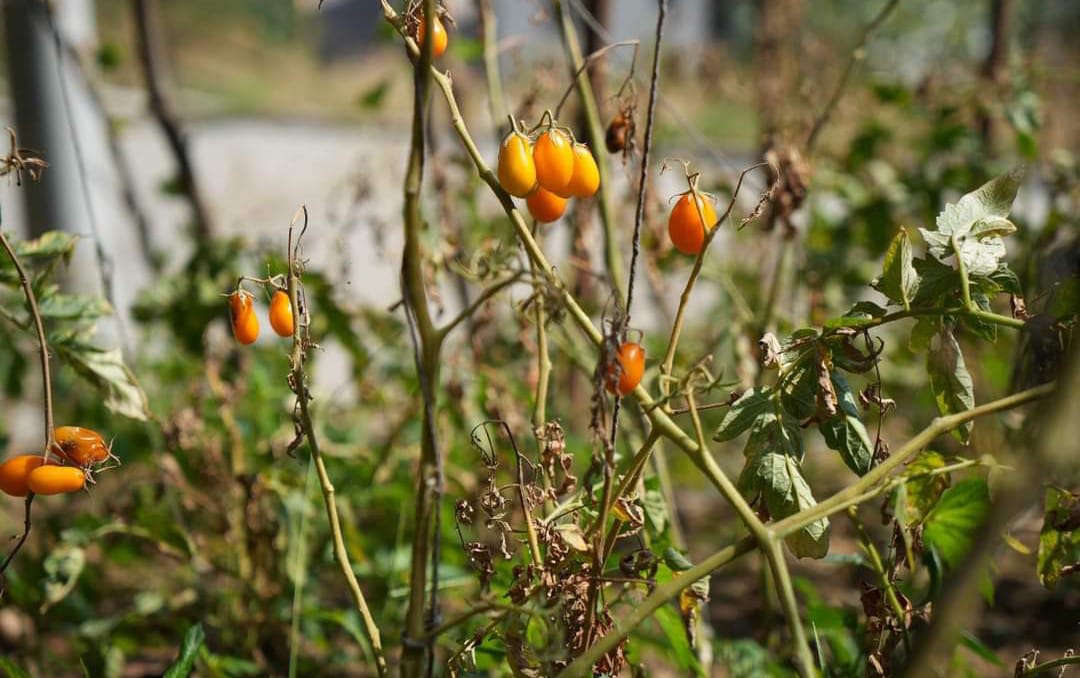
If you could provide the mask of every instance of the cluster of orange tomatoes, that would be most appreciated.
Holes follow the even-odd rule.
[[[557,126],[551,116],[546,113],[547,123],[532,133],[526,133],[515,128],[506,136],[500,146],[497,173],[500,184],[506,192],[516,197],[525,198],[529,212],[538,222],[547,223],[559,219],[565,211],[569,198],[583,198],[593,196],[599,188],[600,178],[598,165],[588,146],[575,140],[569,130]]]
[[[17,455],[0,464],[0,491],[14,497],[24,497],[28,494],[51,495],[74,492],[84,488],[88,480],[92,480],[92,472],[99,469],[104,462],[116,459],[100,434],[90,429],[73,426],[62,426],[54,429],[54,444],[49,455]]]
[[[242,344],[247,345],[256,341],[259,333],[259,321],[255,311],[254,296],[245,290],[239,288],[228,296],[231,326],[235,338]],[[274,332],[282,337],[292,337],[294,330],[294,320],[290,298],[284,290],[278,288],[272,293],[269,310],[269,321]]]

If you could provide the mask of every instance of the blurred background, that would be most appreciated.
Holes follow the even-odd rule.
[[[362,639],[332,570],[323,521],[305,464],[284,455],[291,433],[282,344],[264,335],[256,352],[238,356],[229,345],[222,298],[238,274],[280,270],[289,219],[302,203],[312,214],[305,247],[321,345],[314,384],[355,557],[393,645],[399,638],[408,550],[408,516],[418,435],[415,382],[400,314],[390,310],[400,299],[401,197],[413,95],[411,67],[375,0],[247,0],[52,0],[0,0],[0,126],[17,130],[19,146],[40,151],[51,165],[40,182],[0,181],[3,228],[27,239],[58,229],[81,237],[63,276],[65,288],[108,298],[116,312],[96,324],[98,345],[122,349],[149,400],[149,422],[115,418],[69,374],[57,375],[62,420],[100,423],[114,434],[124,466],[72,509],[46,508],[0,604],[0,647],[34,675],[77,675],[80,659],[93,675],[158,675],[190,622],[204,619],[210,639],[200,668],[207,675],[311,675],[365,675]],[[707,189],[728,196],[733,177],[769,149],[800,145],[855,53],[852,79],[806,161],[814,168],[811,195],[788,226],[722,234],[695,307],[693,346],[717,350],[719,368],[745,382],[749,363],[747,310],[766,305],[772,279],[780,280],[776,315],[782,327],[825,320],[864,294],[898,225],[926,226],[944,204],[1019,161],[1031,166],[1013,217],[1022,225],[1015,251],[1039,252],[1076,232],[1076,157],[1080,135],[1080,4],[1072,0],[902,0],[859,47],[865,30],[887,0],[669,0],[647,234],[650,300],[633,319],[643,330],[665,328],[686,271],[661,244],[668,197],[686,188],[680,171],[658,172],[663,158],[691,160]],[[549,4],[538,0],[445,0],[453,22],[446,58],[466,123],[492,163],[502,120],[494,120],[483,69],[482,12],[490,12],[506,107],[531,124],[560,99],[570,76]],[[433,223],[459,222],[460,236],[430,238],[438,317],[451,318],[464,300],[444,263],[463,247],[512,239],[493,198],[475,184],[437,96],[432,114],[432,173],[452,186],[449,207],[434,192],[424,198]],[[1003,561],[997,611],[982,620],[980,648],[1009,664],[1036,641],[1050,648],[1067,648],[1080,604],[1076,586],[1052,597],[1033,580],[1033,556],[1010,552]],[[516,332],[487,325],[457,345],[486,346],[495,364],[521,368],[516,385],[470,366],[464,354],[448,357],[450,495],[468,495],[478,483],[466,433],[497,402],[525,402],[529,389]],[[639,40],[639,125],[656,15],[650,0],[566,0],[587,54],[613,41]],[[26,356],[0,362],[3,445],[12,452],[36,445],[41,416],[31,342],[11,340]],[[709,615],[719,637],[769,645],[776,611],[756,613],[762,571],[750,563],[714,591]],[[854,575],[830,589],[831,563],[799,563],[800,594],[815,602],[838,652],[858,653]],[[730,511],[677,459],[681,520],[693,553],[704,554],[729,535],[715,527]],[[933,414],[933,402],[902,338],[893,344],[887,381],[906,413],[889,421],[895,440]],[[602,266],[599,231],[582,209],[570,228],[551,228],[546,244],[566,271],[582,260]],[[979,394],[1003,392],[1014,379],[1013,338],[969,354]],[[619,47],[592,68],[603,120],[616,115],[633,50]],[[588,447],[583,403],[590,393],[566,371],[566,399],[553,407],[575,444]],[[636,164],[610,155],[619,223],[631,225]],[[447,586],[470,590],[472,579],[447,519]],[[835,463],[822,461],[811,474],[821,493],[844,484]],[[14,533],[21,523],[21,503],[11,499],[0,508],[0,533]],[[752,175],[739,209],[748,213],[766,181]],[[580,281],[590,311],[603,310],[606,296]],[[1032,545],[1042,516],[1033,514],[1016,537]],[[73,573],[54,559],[60,549],[81,559]],[[299,609],[293,592],[309,578],[311,593]],[[976,651],[972,676],[995,665]],[[1036,282],[1039,258],[1017,267]],[[716,651],[753,655],[753,647],[731,644]],[[855,550],[840,532],[833,551]],[[229,542],[247,544],[243,556],[230,553]],[[303,609],[303,645],[293,622]],[[579,116],[573,96],[566,117]]]

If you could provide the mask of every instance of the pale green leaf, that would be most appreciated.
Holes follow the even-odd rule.
[[[919,285],[919,276],[913,265],[913,257],[911,243],[906,229],[900,228],[886,253],[881,277],[874,281],[873,286],[893,301],[903,306],[905,310],[909,309],[911,301],[915,298]]]
[[[51,346],[60,359],[70,366],[104,396],[104,404],[110,411],[138,420],[145,420],[149,413],[148,401],[131,370],[125,365],[120,350],[102,350],[77,342],[56,342]]]
[[[80,547],[75,545],[61,543],[52,549],[43,564],[46,577],[44,585],[44,599],[40,608],[39,612],[44,613],[50,608],[64,599],[74,589],[85,566],[85,551]]]
[[[927,368],[931,388],[940,413],[946,415],[962,412],[972,408],[974,404],[973,382],[968,371],[959,345],[949,328],[943,327],[931,339],[927,356]],[[962,441],[967,441],[971,426],[971,422],[954,430],[956,434]]]

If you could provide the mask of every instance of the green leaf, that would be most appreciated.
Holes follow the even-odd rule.
[[[905,527],[912,527],[921,523],[932,509],[949,485],[950,479],[948,473],[940,473],[929,475],[929,473],[946,465],[945,458],[939,453],[928,450],[923,452],[906,466],[904,474],[906,478],[904,483],[897,487],[896,501],[902,501],[903,507],[895,512],[897,517]]]
[[[912,328],[909,338],[909,349],[914,353],[920,353],[928,350],[932,339],[941,329],[941,321],[939,317],[929,316],[925,316],[919,318]]]
[[[913,265],[919,277],[920,283],[918,290],[912,302],[912,307],[921,308],[941,306],[947,301],[959,300],[959,294],[961,290],[961,283],[958,271],[949,266],[929,256],[929,258],[917,258],[913,260]]]
[[[1023,168],[1017,168],[1009,173],[991,180],[975,191],[965,195],[956,203],[947,205],[937,219],[936,230],[920,229],[931,255],[940,261],[955,254],[963,260],[969,275],[988,275],[997,270],[1000,260],[1005,254],[1003,237],[1015,231],[1015,227],[1007,218],[1023,177]],[[955,253],[952,242],[955,238],[957,249]]]
[[[642,506],[651,531],[653,535],[662,535],[665,531],[667,524],[667,505],[660,487],[659,479],[654,476],[645,480],[645,491],[642,498]]]
[[[85,566],[85,553],[82,548],[75,545],[62,543],[53,549],[46,558],[43,565],[46,576],[44,588],[44,600],[39,611],[43,613],[57,603],[61,601],[74,589]]]
[[[666,565],[674,572],[681,572],[692,568],[693,564],[682,552],[672,547],[668,547],[663,554],[663,558]]]
[[[907,230],[901,227],[886,253],[881,277],[873,282],[872,286],[895,302],[901,304],[907,311],[919,287],[919,278],[913,264],[912,250]]]
[[[750,468],[755,480],[754,484],[761,494],[772,517],[778,520],[815,506],[816,502],[808,484],[803,476],[797,460],[790,455],[772,452],[768,452],[757,456],[751,462]],[[797,557],[823,558],[827,553],[829,544],[829,520],[823,518],[784,539],[788,546]]]
[[[997,341],[997,325],[974,316],[966,315],[961,317],[961,323],[966,329],[979,337],[992,343]],[[984,311],[992,311],[988,297],[982,294],[972,294],[972,300],[976,307]]]
[[[104,396],[104,404],[111,411],[136,420],[146,420],[149,413],[148,401],[131,370],[126,366],[119,350],[103,350],[74,341],[60,341],[51,344],[58,357],[70,366]]]
[[[770,387],[756,387],[746,391],[729,409],[714,436],[714,440],[719,441],[731,440],[750,428],[762,413],[771,410],[774,406],[771,397],[772,393]]]
[[[962,645],[966,647],[984,660],[997,666],[1003,668],[1007,665],[988,647],[968,631],[961,631],[960,636],[960,641]]]
[[[356,103],[361,107],[370,110],[380,108],[386,96],[390,89],[391,79],[383,79],[370,88],[359,96]]]
[[[102,298],[77,295],[70,295],[57,292],[39,298],[39,311],[44,319],[89,320],[111,315],[112,309],[108,302]]]
[[[974,397],[972,379],[966,368],[962,352],[950,328],[942,327],[940,331],[931,338],[929,350],[927,354],[927,368],[931,386],[939,411],[943,415],[955,414],[970,409],[974,406]],[[956,434],[962,441],[967,441],[972,424],[969,423],[954,430]]]
[[[874,447],[860,416],[855,398],[847,381],[839,372],[832,372],[831,377],[839,407],[837,415],[819,424],[819,429],[828,447],[838,452],[846,465],[857,474],[862,476],[871,468],[874,455]]]
[[[1051,486],[1046,489],[1044,504],[1044,522],[1040,535],[1037,559],[1037,570],[1040,581],[1047,589],[1053,589],[1061,578],[1063,567],[1074,566],[1080,562],[1080,525],[1080,495],[1070,493]]]
[[[989,493],[986,481],[980,478],[972,478],[960,482],[945,491],[938,502],[926,517],[923,534],[924,542],[935,550],[948,567],[955,567],[969,550],[976,531],[982,523],[990,507]]]
[[[177,659],[164,674],[164,678],[184,678],[193,672],[196,657],[205,640],[205,633],[200,622],[196,623],[187,630]]]
[[[725,674],[731,678],[762,678],[785,677],[794,675],[793,673],[774,662],[769,651],[752,639],[733,639],[731,640],[718,640],[714,645],[714,654],[717,664],[727,670]]]
[[[0,656],[0,670],[3,671],[5,678],[31,678],[31,675],[17,665],[10,659],[6,657]]]

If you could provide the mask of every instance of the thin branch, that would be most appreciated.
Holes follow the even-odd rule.
[[[1020,674],[1023,678],[1044,673],[1059,668],[1071,665],[1080,664],[1080,655],[1071,655],[1038,664],[1026,669]]]
[[[652,69],[650,80],[647,114],[642,153],[632,244],[632,250],[625,305],[620,336],[624,333],[631,316],[637,260],[640,252],[640,232],[644,217],[649,167],[649,158],[653,139],[657,93],[659,86],[659,74],[664,21],[667,13],[667,0],[658,0],[658,13],[655,31],[655,40]]]
[[[149,96],[150,108],[165,135],[178,167],[178,176],[180,187],[187,197],[193,211],[195,235],[201,241],[212,237],[210,218],[195,178],[186,136],[181,128],[176,114],[166,96],[161,81],[161,58],[157,28],[155,0],[132,0],[135,18],[135,27],[140,64]]]
[[[518,272],[504,279],[491,284],[486,288],[464,309],[450,321],[438,329],[437,333],[443,337],[447,335],[456,327],[474,314],[483,305],[500,292],[521,279],[522,273]]]
[[[631,67],[631,76],[632,78],[633,64],[636,60],[637,50],[640,45],[640,40],[633,39],[609,44],[593,52],[584,59],[573,75],[571,80],[571,84],[567,87],[554,110],[554,118],[559,119],[562,108],[571,93],[577,85],[578,78],[587,67],[609,51],[615,48],[625,46],[634,46],[634,56]]]
[[[305,368],[306,355],[311,345],[307,325],[303,318],[304,309],[300,307],[300,265],[295,256],[299,243],[299,237],[294,248],[293,239],[293,226],[290,224],[288,244],[288,293],[296,321],[293,328],[293,343],[290,357],[291,367],[289,382],[297,397],[297,417],[303,436],[307,441],[320,483],[332,538],[333,553],[352,595],[374,655],[379,676],[387,676],[387,667],[378,626],[375,622],[348,558],[335,498],[335,490],[325,466],[309,409],[310,394],[307,388],[307,378]],[[304,230],[307,226],[307,209],[303,206]]]
[[[820,133],[830,118],[844,91],[853,72],[855,65],[865,57],[865,48],[870,36],[884,21],[899,3],[899,0],[888,0],[887,4],[881,10],[864,29],[858,42],[851,52],[850,57],[840,78],[825,107],[815,119],[807,138],[806,147],[808,156],[813,149]]]
[[[618,245],[615,213],[610,184],[610,169],[607,159],[600,150],[604,147],[604,132],[588,71],[584,67],[584,61],[573,21],[565,9],[562,0],[554,0],[553,5],[571,70],[581,102],[587,128],[588,139],[592,147],[600,178],[598,193],[598,202],[604,239],[604,259],[611,286],[621,298],[622,266]]]

